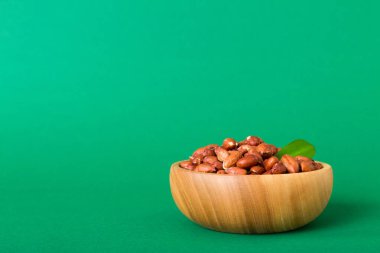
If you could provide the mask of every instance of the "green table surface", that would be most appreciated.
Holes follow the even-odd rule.
[[[372,1],[142,1],[52,1],[0,0],[0,252],[299,252],[380,252],[380,175],[379,171],[380,89],[380,2]],[[171,163],[187,158],[196,147],[212,143],[220,143],[226,136],[241,139],[248,135],[259,135],[268,142],[281,146],[296,138],[305,138],[317,147],[316,159],[330,163],[334,169],[334,186],[332,198],[324,213],[308,226],[294,232],[266,235],[241,235],[221,233],[201,228],[185,218],[176,207],[171,197],[168,176]]]

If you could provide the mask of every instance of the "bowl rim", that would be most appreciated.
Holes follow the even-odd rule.
[[[222,174],[210,173],[198,172],[185,169],[180,167],[179,164],[180,163],[187,160],[182,160],[180,161],[175,162],[171,165],[171,169],[177,169],[177,170],[189,173],[199,174],[201,175],[220,176],[230,176],[228,177],[235,176],[292,176],[308,174],[313,173],[320,173],[323,171],[328,170],[332,170],[332,166],[330,164],[323,162],[314,160],[316,161],[314,162],[318,162],[322,164],[323,166],[321,169],[307,172],[294,173],[274,174],[269,174],[263,175],[265,174],[255,175],[251,175],[253,174],[247,175],[238,175]]]

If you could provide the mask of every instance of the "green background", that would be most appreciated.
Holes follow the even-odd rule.
[[[306,250],[312,252],[353,251],[378,252],[380,248],[379,146],[380,112],[380,63],[380,5],[378,1],[102,1],[32,1],[0,0],[0,252],[287,252]],[[186,158],[197,147],[211,143],[220,143],[226,136],[241,139],[248,135],[259,135],[268,142],[281,146],[296,138],[305,138],[317,146],[317,159],[331,163],[334,169],[334,188],[331,200],[323,215],[310,225],[293,232],[269,235],[239,235],[219,233],[204,229],[188,221],[176,208],[171,197],[168,178],[170,163]]]

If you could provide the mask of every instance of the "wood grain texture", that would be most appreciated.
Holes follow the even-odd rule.
[[[307,224],[319,216],[326,206],[332,193],[333,177],[331,166],[322,162],[324,166],[321,170],[292,174],[268,175],[225,175],[202,173],[189,171],[179,167],[179,162],[172,164],[170,172],[170,183],[172,195],[177,206],[184,215],[194,222],[207,228],[223,232],[238,233],[273,233],[294,230]]]

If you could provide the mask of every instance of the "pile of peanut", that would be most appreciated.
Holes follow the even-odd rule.
[[[297,156],[293,157],[286,154],[279,159],[275,156],[280,149],[273,145],[265,143],[261,138],[254,136],[248,136],[245,140],[238,142],[231,138],[226,138],[223,142],[222,146],[215,144],[211,144],[196,150],[189,159],[180,163],[180,167],[193,171],[199,172],[220,174],[241,175],[279,174],[305,172],[321,169],[324,166],[305,156]]]

